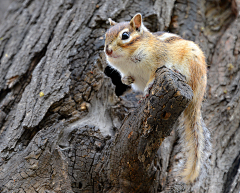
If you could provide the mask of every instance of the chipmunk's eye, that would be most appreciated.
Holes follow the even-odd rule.
[[[129,33],[128,32],[124,32],[122,35],[122,40],[125,40],[129,38]]]

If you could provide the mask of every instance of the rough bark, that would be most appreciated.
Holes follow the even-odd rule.
[[[117,1],[106,0],[100,1],[53,0],[49,1],[39,0],[18,0],[13,2],[0,22],[0,168],[0,192],[149,192],[187,191],[198,192],[240,192],[240,131],[239,127],[240,113],[240,67],[238,58],[240,50],[240,26],[238,13],[240,2],[232,0],[199,1],[195,0]],[[158,77],[149,96],[138,105],[139,93],[127,92],[118,98],[115,93],[115,87],[109,77],[104,74],[106,63],[103,51],[105,31],[109,28],[107,18],[110,17],[118,22],[128,20],[137,12],[141,12],[146,26],[152,31],[164,30],[179,34],[184,38],[197,42],[204,51],[208,65],[208,86],[203,107],[203,116],[206,126],[210,129],[212,138],[212,153],[209,157],[211,162],[206,170],[206,177],[198,179],[195,184],[185,185],[177,183],[175,169],[184,158],[177,130],[173,130],[173,125],[191,97],[191,92],[185,84],[181,76],[166,69],[159,69]],[[166,88],[175,91],[165,93]],[[160,87],[160,83],[169,87]],[[158,96],[166,96],[161,100]]]
[[[179,75],[170,71],[168,68],[159,69],[156,75],[159,77],[150,92],[150,95],[141,102],[142,103],[134,112],[127,116],[123,124],[114,139],[110,151],[108,168],[109,178],[114,187],[112,192],[154,192],[153,182],[156,180],[158,174],[157,169],[153,161],[160,146],[165,137],[169,136],[176,121],[192,98],[192,89],[183,81],[184,79]]]

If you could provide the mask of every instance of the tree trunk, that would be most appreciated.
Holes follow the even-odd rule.
[[[199,1],[195,0],[114,1],[108,0],[97,1],[57,0],[14,0],[0,22],[0,192],[146,192],[207,192],[238,193],[240,188],[240,67],[238,58],[240,50],[240,26],[238,13],[240,1],[230,0]],[[185,38],[196,42],[204,51],[208,65],[208,85],[202,113],[206,127],[210,130],[212,147],[211,154],[206,153],[207,159],[203,169],[204,173],[194,184],[185,184],[178,180],[177,172],[179,164],[185,160],[179,138],[177,119],[192,98],[192,91],[185,82],[183,76],[164,67],[157,71],[157,77],[149,96],[138,105],[141,94],[134,92],[120,82],[120,76],[107,66],[103,52],[104,44],[104,35],[109,26],[107,19],[111,18],[117,21],[128,21],[138,12],[142,13],[145,25],[153,32],[163,30],[178,34]]]

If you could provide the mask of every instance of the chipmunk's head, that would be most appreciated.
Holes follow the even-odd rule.
[[[104,50],[106,54],[108,61],[113,64],[117,61],[126,59],[127,58],[137,49],[138,45],[137,45],[142,36],[142,34],[146,31],[148,31],[145,27],[142,22],[142,15],[139,13],[132,18],[130,22],[125,22],[117,23],[110,19],[109,20],[110,24],[112,27],[106,32],[105,37],[105,48]]]

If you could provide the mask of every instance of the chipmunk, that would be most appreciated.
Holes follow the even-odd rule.
[[[205,91],[207,78],[206,73],[206,68],[205,57],[202,51],[194,42],[182,39],[180,36],[170,33],[162,32],[151,33],[143,24],[142,19],[142,15],[139,13],[132,18],[130,22],[125,22],[117,23],[110,19],[109,20],[111,27],[105,34],[105,50],[106,58],[110,66],[120,72],[122,78],[122,82],[127,85],[131,85],[133,89],[147,93],[154,81],[155,77],[155,71],[160,67],[164,65],[171,69],[179,72],[185,76],[188,84],[190,85],[193,91],[193,99],[183,113],[182,120],[184,128],[184,140],[186,144],[186,155],[187,159],[185,164],[185,168],[181,174],[185,183],[192,183],[199,175],[202,163],[202,158],[204,146],[204,134],[201,122],[201,106]]]

